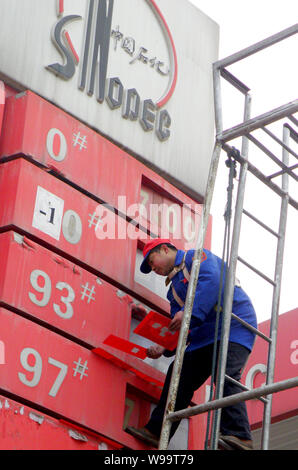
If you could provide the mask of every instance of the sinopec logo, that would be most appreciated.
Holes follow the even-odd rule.
[[[57,20],[52,29],[52,41],[62,57],[62,63],[57,62],[47,65],[47,69],[62,79],[67,81],[78,75],[78,89],[102,104],[106,102],[111,111],[118,110],[124,119],[137,122],[145,132],[155,132],[160,141],[166,141],[171,135],[171,117],[165,106],[174,94],[177,78],[177,58],[174,42],[165,18],[154,0],[85,0],[86,10],[85,17],[69,10],[74,4],[69,0],[57,0]],[[80,21],[82,25],[81,32],[81,43],[76,47],[72,38],[71,28],[74,21]],[[138,17],[140,6],[142,17]]]

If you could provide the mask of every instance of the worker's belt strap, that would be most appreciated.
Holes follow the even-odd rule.
[[[182,261],[179,265],[174,267],[173,269],[167,277],[165,281],[165,285],[168,286],[172,279],[176,274],[182,270],[185,278],[186,279],[188,283],[190,279],[190,275],[189,272],[186,267],[185,261],[186,253],[184,253],[184,256]],[[173,296],[175,300],[180,306],[181,308],[184,307],[185,302],[179,297],[172,283],[171,287]],[[236,278],[235,281],[235,287],[241,287],[240,281]],[[206,260],[206,256],[204,252],[202,256],[202,261]]]
[[[172,279],[176,274],[182,270],[185,278],[189,283],[190,276],[189,272],[186,267],[185,261],[186,253],[185,253],[182,261],[179,265],[174,267],[173,269],[167,277],[165,281],[166,286],[168,286]],[[171,287],[174,298],[177,303],[182,307],[184,306],[184,301],[179,297],[174,288],[172,283]]]
[[[172,284],[171,289],[172,287],[172,293],[175,300],[180,306],[181,308],[184,307],[184,303],[180,297],[178,295],[173,286]]]
[[[186,267],[185,262],[186,253],[184,253],[183,259],[181,263],[177,266],[175,266],[171,272],[170,272],[165,281],[165,285],[168,286],[172,279],[176,274],[182,270],[185,278],[186,278],[187,281],[189,281],[190,277],[189,273]]]

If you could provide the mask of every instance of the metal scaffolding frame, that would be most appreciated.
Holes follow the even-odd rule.
[[[184,316],[180,331],[159,444],[159,450],[167,450],[172,422],[215,409],[212,424],[211,449],[217,449],[221,408],[258,397],[264,404],[262,449],[268,449],[273,393],[298,386],[298,377],[274,383],[274,374],[280,293],[288,206],[298,209],[298,203],[289,193],[288,181],[290,176],[296,182],[298,178],[294,171],[298,165],[289,165],[289,153],[298,160],[298,155],[290,148],[290,138],[298,143],[298,132],[289,123],[283,124],[283,140],[277,137],[265,126],[286,118],[297,127],[298,122],[294,115],[298,110],[298,99],[254,118],[250,117],[251,97],[249,88],[229,72],[226,67],[298,33],[298,24],[295,25],[213,64],[216,137],[208,178],[205,202],[191,272],[184,310]],[[215,399],[201,405],[191,407],[185,410],[174,411],[188,333],[203,248],[220,156],[222,149],[240,164],[240,172],[237,197],[235,208],[233,231],[230,254],[226,277],[225,295],[222,316],[222,327],[215,395]],[[273,292],[270,327],[270,336],[267,337],[258,331],[254,331],[268,343],[268,355],[266,385],[251,391],[239,383],[244,391],[228,397],[223,397],[224,380],[233,380],[225,374],[231,317],[238,319],[232,312],[233,293],[235,284],[236,265],[238,261],[243,263],[255,273],[273,285]],[[255,268],[238,255],[239,242],[241,227],[242,213],[277,238],[277,245],[274,280],[270,278]],[[279,226],[278,233],[243,208],[246,180],[248,172],[252,173],[255,177],[278,195],[281,199]],[[225,79],[245,96],[243,123],[223,131],[222,118],[221,79]],[[267,176],[248,161],[248,144],[250,140],[280,168],[277,172]],[[260,128],[282,148],[282,159],[278,158],[262,143],[250,134]],[[241,152],[227,143],[242,136],[242,147]],[[272,180],[279,176],[283,176],[281,186]],[[253,328],[246,324],[249,329]]]

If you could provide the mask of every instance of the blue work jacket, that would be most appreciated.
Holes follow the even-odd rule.
[[[189,339],[190,343],[185,351],[195,350],[214,342],[216,315],[216,305],[218,301],[222,260],[213,254],[208,250],[204,249],[194,301],[190,325]],[[255,311],[250,299],[241,287],[235,287],[232,309],[233,313],[257,329],[257,321]],[[171,317],[173,318],[176,313],[185,308],[180,306],[174,297],[172,290],[172,284],[179,298],[185,303],[188,285],[188,281],[184,276],[182,269],[172,279],[172,283],[167,294],[168,299],[171,307]],[[235,319],[231,318],[231,322],[230,335],[229,340],[242,345],[251,350],[255,339],[255,334],[242,325]],[[192,261],[194,254],[194,250],[190,250],[186,252],[185,263],[187,270],[191,273]],[[183,262],[184,251],[178,249],[175,261],[175,266],[179,266]],[[221,307],[223,304],[223,297],[225,276],[224,275],[221,302]],[[218,338],[220,340],[221,328],[221,322],[220,320]]]

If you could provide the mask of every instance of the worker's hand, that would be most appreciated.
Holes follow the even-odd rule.
[[[165,348],[161,346],[157,345],[153,345],[149,347],[146,352],[148,357],[152,359],[157,359],[162,356],[162,355],[165,350]]]
[[[170,323],[168,329],[172,332],[176,331],[180,329],[184,313],[184,311],[180,311],[178,312],[177,312]]]

